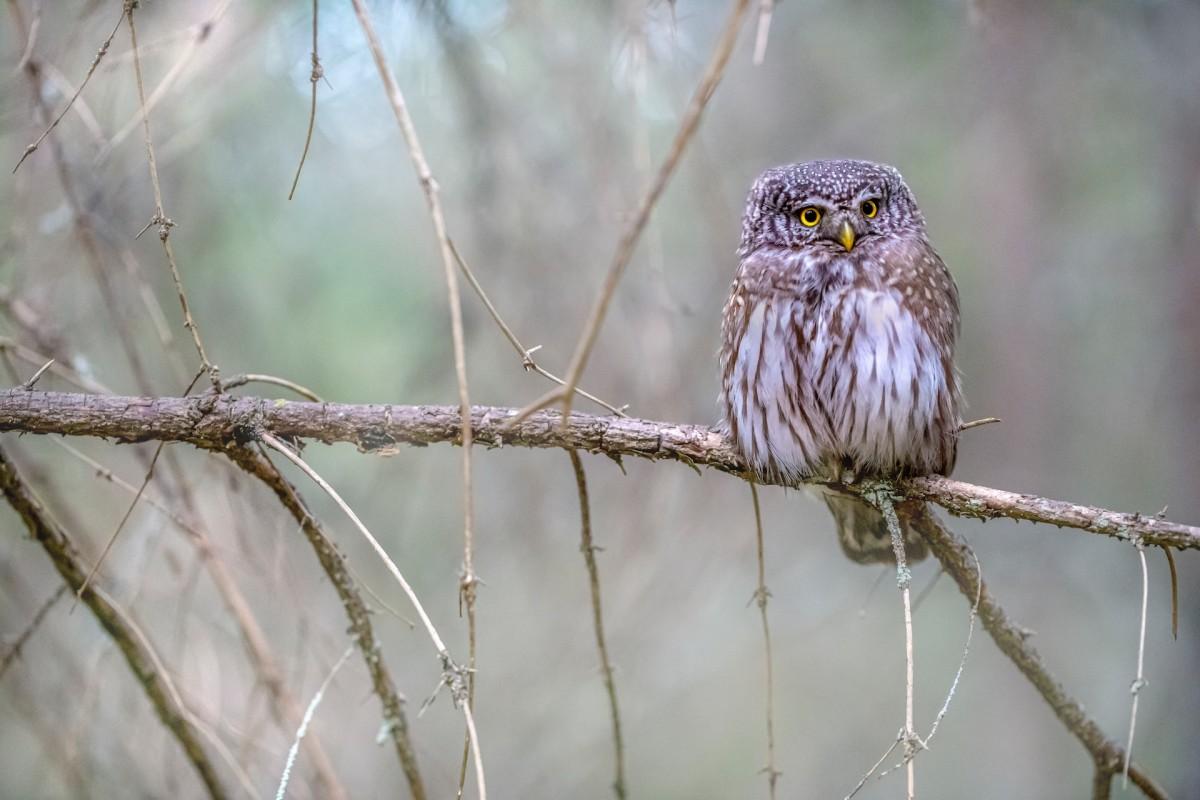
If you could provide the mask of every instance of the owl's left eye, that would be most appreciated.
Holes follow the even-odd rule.
[[[800,211],[799,217],[802,224],[807,227],[814,227],[819,223],[822,215],[820,210],[814,206],[807,206]]]
[[[860,205],[860,210],[863,215],[868,218],[873,218],[877,215],[879,208],[877,201],[872,199],[866,199]]]

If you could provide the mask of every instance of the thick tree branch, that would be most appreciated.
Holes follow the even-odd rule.
[[[460,441],[459,411],[452,406],[364,405],[300,402],[246,397],[216,396],[146,398],[18,390],[0,391],[0,431],[91,436],[130,442],[153,440],[179,441],[214,450],[253,441],[265,430],[283,438],[295,437],[356,444],[363,452],[405,445],[421,445]],[[574,448],[618,458],[626,456],[672,460],[741,475],[746,469],[723,435],[707,426],[572,413],[565,428],[557,411],[540,412],[506,430],[505,423],[518,413],[513,408],[475,406],[472,413],[475,443],[487,447],[508,446]],[[934,502],[956,515],[983,519],[1005,517],[1077,529],[1125,540],[1184,549],[1200,549],[1200,528],[1136,513],[1131,514],[973,485],[937,475],[898,481],[895,489],[905,496]],[[860,486],[843,486],[847,492],[862,493]]]

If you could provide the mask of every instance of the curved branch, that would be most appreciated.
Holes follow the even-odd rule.
[[[91,436],[126,442],[157,440],[185,442],[212,450],[255,440],[263,430],[282,438],[295,437],[356,444],[361,451],[388,450],[397,446],[460,442],[459,412],[457,407],[296,402],[248,397],[213,396],[148,398],[33,391],[17,388],[0,393],[0,431]],[[657,460],[672,460],[744,476],[746,469],[722,433],[707,426],[572,413],[563,427],[558,412],[542,411],[509,428],[506,423],[518,413],[514,408],[476,406],[471,409],[475,443],[485,447],[510,446],[581,449],[614,457],[633,456]],[[1071,528],[1124,540],[1183,549],[1200,549],[1200,527],[1136,513],[1132,514],[974,485],[938,475],[896,481],[896,490],[904,496],[936,503],[955,515],[985,519],[1003,517]],[[838,487],[853,494],[863,493],[860,485]]]

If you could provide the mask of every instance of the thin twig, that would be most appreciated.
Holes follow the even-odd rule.
[[[32,390],[38,381],[43,375],[48,370],[53,366],[56,360],[52,358],[44,364],[27,380],[21,386],[26,390]]]
[[[464,702],[468,728],[459,788],[461,794],[465,779],[466,750],[469,745],[474,751],[480,795],[485,795],[482,766],[472,728],[471,714],[475,693],[476,645],[476,600],[478,580],[474,567],[474,506],[472,480],[472,432],[462,313],[455,259],[449,241],[438,185],[432,174],[402,92],[388,64],[369,13],[362,0],[353,0],[353,6],[368,43],[388,99],[405,142],[426,202],[441,257],[448,296],[455,371],[458,388],[460,412],[464,422],[461,427],[464,554],[459,586],[460,614],[465,605],[468,633],[467,692]]]
[[[845,796],[844,800],[852,800],[871,778],[879,767],[901,743],[905,741],[905,732],[902,728],[897,734],[891,745],[879,758],[864,774],[854,788]]]
[[[355,648],[352,644],[344,652],[328,673],[311,700],[305,712],[288,753],[283,772],[281,776],[275,796],[276,800],[283,800],[286,795],[287,787],[301,742],[306,735],[310,724],[317,708],[322,700],[327,689],[338,672],[354,652]]]
[[[210,39],[213,30],[231,5],[233,0],[219,0],[213,12],[203,21],[190,27],[191,35],[189,41],[176,60],[147,98],[145,106],[147,114],[153,110],[174,86],[188,64],[193,58],[201,45]],[[96,164],[105,161],[113,151],[118,146],[142,123],[140,109],[103,145],[95,158]],[[175,39],[187,34],[181,31],[178,37],[172,36],[169,44],[172,50],[178,49]],[[108,69],[124,60],[126,56],[118,56],[111,60]],[[142,45],[142,52],[154,46]],[[132,53],[127,56],[132,59]]]
[[[107,541],[98,559],[91,569],[76,596],[71,608],[72,613],[83,592],[90,584],[109,553],[119,535],[132,514],[154,474],[156,465],[164,449],[166,442],[161,440],[157,446],[152,457],[149,461],[142,483],[118,525]],[[183,395],[188,395],[203,372],[198,372],[185,389]]]
[[[764,63],[773,13],[776,0],[760,0],[758,24],[754,49],[753,62],[756,66]]]
[[[1121,769],[1124,757],[1121,746],[1106,736],[1097,724],[1049,671],[1038,652],[1028,640],[1028,631],[1010,619],[972,567],[971,551],[963,541],[932,516],[933,525],[922,527],[921,532],[933,553],[955,581],[962,593],[969,598],[978,598],[979,619],[999,648],[1015,665],[1047,703],[1058,719],[1088,752],[1097,768],[1114,774]],[[1166,800],[1168,793],[1134,762],[1129,769],[1130,778],[1150,800]]]
[[[567,453],[572,464],[580,507],[581,523],[581,551],[584,556],[588,574],[594,633],[601,662],[605,686],[609,701],[615,757],[615,776],[612,788],[618,800],[624,800],[627,794],[624,765],[624,751],[621,725],[613,670],[607,648],[603,622],[598,568],[595,557],[595,547],[592,537],[590,507],[585,470],[576,449],[568,449]]]
[[[95,55],[83,80],[66,105],[35,141],[27,146],[12,171],[14,175],[25,160],[39,148],[41,144],[58,125],[74,104],[92,77],[101,61],[107,53],[125,15],[123,10],[112,31],[104,41]],[[32,47],[34,36],[34,29],[32,29],[25,45],[27,51],[22,57],[20,63],[26,70],[31,63]]]
[[[1147,685],[1144,676],[1144,661],[1147,620],[1148,594],[1148,571],[1144,545],[1139,542],[1136,546],[1141,568],[1142,592],[1136,678],[1131,685],[1132,702],[1128,737],[1124,755],[1123,770],[1123,787],[1128,788],[1129,770],[1131,760],[1140,692]]]
[[[768,776],[769,798],[775,800],[777,781],[782,773],[776,768],[774,724],[773,679],[773,661],[771,637],[767,611],[768,599],[770,595],[765,582],[764,536],[760,503],[755,480],[751,478],[748,482],[750,486],[755,520],[757,567],[757,584],[754,599],[759,609],[763,634],[765,669],[765,712],[767,747],[767,763],[764,771]]]
[[[457,263],[466,279],[489,313],[493,320],[520,357],[523,368],[527,371],[532,371],[562,386],[564,381],[537,364],[531,355],[540,347],[526,348],[503,319],[475,276],[472,270],[460,253],[452,240],[450,240],[450,247]],[[615,415],[624,417],[627,406],[617,407],[580,388],[576,388],[576,393],[605,408]]]
[[[896,562],[897,585],[901,592],[904,612],[906,668],[905,673],[905,708],[904,749],[906,769],[906,795],[908,800],[915,800],[915,765],[913,759],[921,740],[916,733],[914,721],[914,645],[910,588],[912,576],[906,561],[904,537],[893,503],[892,487],[881,482],[874,490],[872,501],[884,516],[890,535]]]
[[[267,374],[253,373],[244,373],[221,381],[221,388],[225,391],[252,383],[259,383],[275,385],[285,388],[313,402],[322,403],[322,398],[313,391],[302,385],[288,379]]]
[[[312,31],[311,72],[310,76],[311,88],[311,98],[310,113],[303,150],[288,197],[289,201],[293,198],[310,148],[314,129],[317,106],[317,96],[318,84],[324,75],[318,52],[318,20],[319,0],[313,0]]]
[[[556,403],[561,403],[564,422],[570,413],[574,394],[587,363],[619,281],[632,258],[638,240],[697,128],[704,110],[720,82],[742,26],[750,0],[733,0],[733,4],[705,71],[682,118],[671,147],[659,170],[622,235],[602,286],[594,301],[577,343],[563,386],[553,389],[523,409],[509,424],[514,425],[535,412]]]
[[[154,474],[155,468],[165,446],[166,442],[159,442],[155,450],[141,484],[114,531],[107,540],[99,556],[77,591],[71,608],[72,612],[85,591],[89,587],[98,571],[108,555],[116,540],[128,521],[151,480]]]
[[[176,223],[166,215],[152,140],[134,17],[134,10],[137,4],[134,0],[125,0],[125,16],[129,28],[134,69],[149,169],[155,201],[155,214],[147,227],[158,225],[158,235],[164,249],[184,318],[184,325],[189,331],[203,367],[208,374],[215,391],[221,392],[219,370],[209,359],[202,342],[198,328],[193,317],[170,241],[170,230]]]
[[[15,639],[0,658],[0,678],[1,680],[10,666],[19,656],[24,646],[40,626],[45,617],[57,602],[66,592],[67,584],[63,583],[39,608],[29,623]]]
[[[455,703],[463,711],[474,756],[476,774],[481,800],[485,800],[486,794],[482,764],[470,706],[466,702],[465,669],[455,663],[419,599],[395,563],[353,510],[325,480],[303,460],[282,442],[270,433],[262,433],[261,442],[279,453],[299,468],[330,497],[347,516],[367,541],[399,584],[414,607],[422,624],[433,643],[443,667],[443,680],[450,689]]]
[[[111,394],[111,390],[104,385],[83,375],[74,369],[63,364],[52,358],[48,372],[85,391],[97,394]],[[0,337],[0,352],[9,352],[29,364],[44,364],[47,360],[46,356],[5,337]]]

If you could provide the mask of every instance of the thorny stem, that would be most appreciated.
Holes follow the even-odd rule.
[[[318,22],[319,0],[313,0],[312,29],[312,41],[311,60],[312,68],[310,76],[311,88],[311,99],[310,112],[302,154],[288,196],[288,200],[293,199],[310,147],[314,131],[317,106],[317,95],[318,83],[324,75],[318,52]]]
[[[592,535],[589,498],[585,471],[577,450],[568,448],[567,452],[571,462],[575,478],[580,507],[581,523],[581,547],[588,573],[594,632],[609,701],[615,757],[615,774],[613,789],[618,800],[624,800],[627,794],[624,765],[624,751],[621,724],[613,670],[607,648],[603,622],[598,569]]]
[[[406,144],[426,202],[441,257],[447,291],[460,412],[465,423],[461,426],[464,551],[463,567],[460,582],[460,601],[465,606],[468,630],[468,688],[465,700],[468,732],[464,748],[469,744],[475,752],[476,769],[480,795],[485,796],[482,767],[472,729],[471,706],[474,702],[476,651],[476,618],[475,605],[478,580],[474,567],[474,508],[472,478],[472,432],[461,303],[455,261],[450,245],[438,187],[425,156],[402,92],[389,67],[369,13],[362,0],[352,0],[355,11],[366,38],[387,96]]]
[[[486,798],[483,770],[470,707],[467,692],[463,687],[462,676],[467,670],[459,666],[453,661],[447,648],[416,594],[395,563],[353,510],[325,479],[282,442],[270,433],[263,433],[260,440],[298,467],[332,499],[351,521],[380,558],[410,600],[434,646],[443,667],[443,680],[449,687],[456,705],[463,711],[467,724],[471,747],[475,758],[476,776],[479,786],[481,800]]]
[[[757,586],[754,598],[759,609],[764,641],[766,726],[767,750],[767,763],[765,769],[768,777],[769,797],[773,800],[776,796],[776,787],[778,779],[782,773],[777,770],[775,752],[773,686],[773,662],[771,638],[767,610],[768,599],[770,595],[765,582],[765,569],[764,536],[760,503],[755,479],[751,479],[747,481],[750,486],[755,520],[757,569]]]
[[[896,560],[897,583],[902,595],[904,615],[906,667],[905,674],[905,713],[904,744],[906,768],[907,800],[915,800],[915,768],[913,757],[920,744],[914,725],[914,642],[910,591],[911,573],[907,565],[903,534],[894,506],[893,486],[884,482],[878,482],[868,497],[884,516],[889,531]]]
[[[922,533],[933,553],[967,598],[978,598],[979,618],[998,647],[1015,665],[1051,708],[1055,715],[1088,752],[1097,768],[1111,775],[1122,768],[1123,756],[1122,747],[1104,735],[1098,724],[1088,716],[1079,702],[1069,695],[1059,681],[1049,672],[1040,655],[1029,641],[1027,631],[1007,617],[1006,612],[992,596],[978,572],[972,569],[970,550],[962,540],[933,517],[935,523],[932,527],[922,527]],[[1132,763],[1129,768],[1129,776],[1147,798],[1154,800],[1167,800],[1167,792],[1136,764]]]
[[[125,17],[129,27],[134,68],[150,175],[155,199],[155,214],[147,227],[158,224],[158,234],[166,256],[183,314],[185,326],[189,331],[203,367],[208,374],[215,391],[219,393],[221,389],[219,370],[208,358],[190,308],[170,241],[170,230],[175,224],[165,213],[163,199],[152,140],[134,18],[134,10],[137,5],[136,0],[125,0]]]
[[[523,368],[527,371],[532,371],[562,386],[564,381],[537,364],[532,355],[538,348],[526,348],[503,319],[477,279],[472,270],[460,253],[452,240],[450,240],[450,247],[457,263],[466,279],[489,313],[493,320],[521,358]],[[580,388],[576,388],[576,393],[605,408],[615,415],[625,417],[624,407],[618,408]]]
[[[101,61],[107,53],[125,15],[124,9],[112,31],[101,45],[94,57],[85,76],[72,96],[58,115],[54,118],[37,139],[26,147],[12,171],[14,175],[25,160],[38,149],[41,144],[58,125],[69,111],[73,107],[94,74]],[[31,54],[27,52],[21,63],[27,66]],[[32,47],[32,37],[27,43],[27,47]]]

